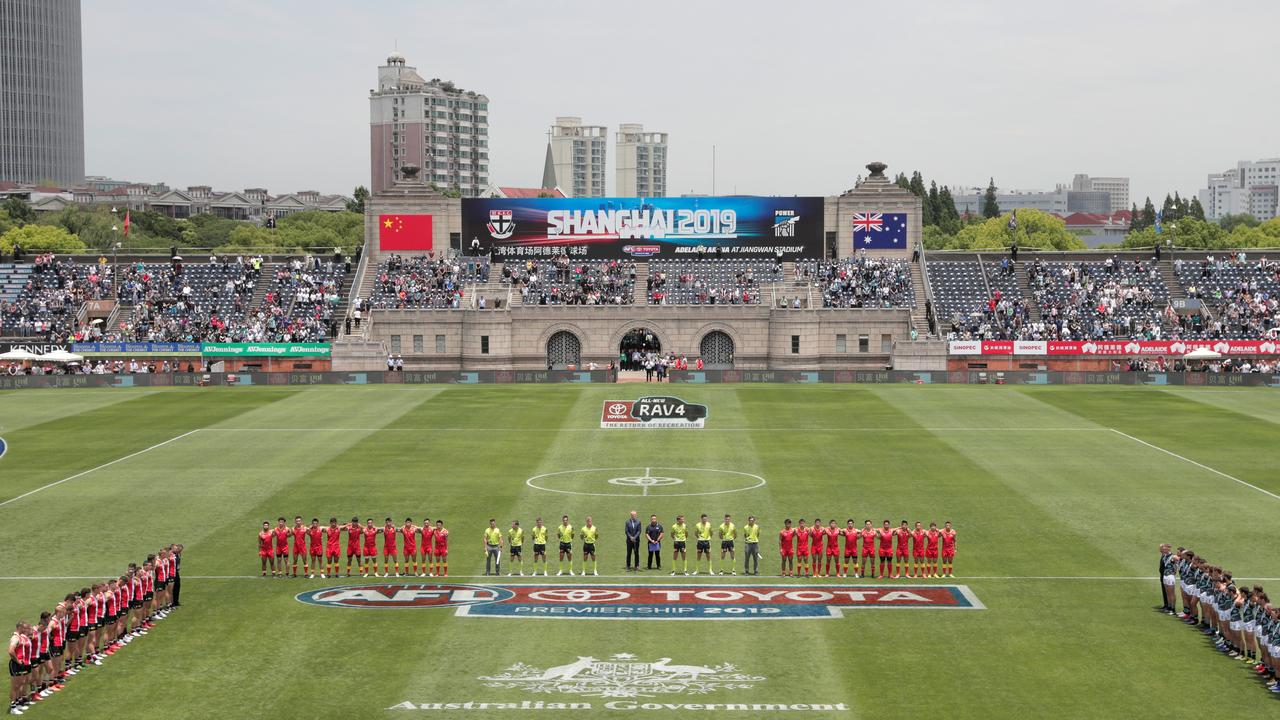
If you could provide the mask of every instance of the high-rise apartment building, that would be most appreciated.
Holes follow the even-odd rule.
[[[76,187],[84,181],[84,131],[82,69],[81,14],[79,0],[0,0],[0,180],[28,183],[50,183],[63,187]]]
[[[488,97],[456,87],[452,82],[435,79],[427,81],[397,52],[393,52],[378,70],[378,87],[370,92],[371,164],[371,191],[377,193],[391,186],[405,164],[418,165],[422,179],[442,190],[456,190],[466,197],[477,197],[487,187],[489,178]]]
[[[549,143],[551,164],[554,169],[555,185],[572,197],[604,197],[606,193],[607,128],[603,126],[591,126],[583,125],[580,117],[557,117],[554,125],[550,129]]]
[[[645,132],[641,124],[621,124],[616,137],[616,181],[615,194],[620,197],[665,197],[667,193],[666,175],[667,167],[667,133]]]

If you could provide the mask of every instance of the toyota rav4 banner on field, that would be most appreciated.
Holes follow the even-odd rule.
[[[468,248],[474,238],[497,259],[548,258],[561,254],[588,259],[646,257],[689,258],[704,255],[727,257],[822,257],[824,199],[819,197],[751,197],[462,199],[463,246]]]
[[[704,427],[708,412],[707,405],[688,403],[678,398],[670,396],[641,397],[635,401],[625,400],[604,400],[601,422],[601,428],[620,428],[641,429],[664,428],[691,428],[695,429]]]

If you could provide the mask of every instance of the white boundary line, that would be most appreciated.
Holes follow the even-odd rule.
[[[199,432],[200,428],[197,428],[146,448],[68,477],[40,487],[4,501],[0,503],[0,507],[7,505],[42,491],[81,477],[153,450]]]
[[[697,432],[905,432],[913,431],[934,432],[968,431],[987,432],[1028,431],[1035,432],[1069,432],[1076,431],[1095,432],[1112,430],[1104,427],[923,427],[916,426],[896,427],[840,427],[836,426],[806,427],[754,427],[696,428]],[[575,432],[607,432],[616,428],[540,428],[522,427],[518,428],[470,427],[342,427],[284,428],[280,427],[258,428],[228,427],[205,427],[202,431],[253,432],[371,432],[386,431],[409,432],[460,432],[475,433],[479,431],[544,433]]]
[[[720,582],[743,584],[777,584],[783,581],[794,581],[796,578],[767,575],[751,576],[682,576],[630,574],[606,574],[608,575],[562,577],[550,582],[550,577],[518,576],[450,575],[446,577],[421,578],[407,576],[401,577],[371,578],[337,576],[323,579],[324,582],[346,581],[338,584],[377,584],[446,583],[453,580],[486,580],[495,585],[524,585],[544,582],[551,586],[591,584],[605,579],[631,579],[638,585],[674,585],[694,587],[707,586],[711,583]],[[1158,581],[1157,576],[958,576],[950,578],[936,578],[936,583],[916,583],[917,586],[952,585],[958,581],[992,580],[1035,581]],[[894,585],[894,580],[868,578],[864,579],[838,579],[843,582],[832,583],[833,578],[819,578],[811,584],[800,584],[795,587],[857,587],[861,586],[908,587],[912,585]],[[0,576],[0,581],[96,580],[103,576]],[[279,579],[254,575],[186,575],[187,580],[249,580],[274,582]],[[1270,582],[1280,581],[1277,577],[1248,577],[1247,581]],[[323,581],[318,577],[312,581]]]
[[[1117,434],[1150,448],[1158,451],[1240,484],[1280,501],[1280,496],[1267,490],[1247,482],[1228,474],[1143,440],[1113,428],[1109,429]]]

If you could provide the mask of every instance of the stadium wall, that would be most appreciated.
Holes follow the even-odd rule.
[[[701,356],[701,341],[711,332],[723,332],[734,342],[733,367],[747,369],[886,369],[891,363],[893,343],[906,339],[911,331],[909,309],[779,309],[763,306],[636,306],[521,306],[500,310],[373,310],[368,336],[352,343],[341,340],[334,344],[333,369],[345,371],[381,370],[386,356],[369,353],[369,344],[380,346],[384,352],[402,355],[406,370],[546,370],[548,362],[548,342],[558,332],[569,332],[581,345],[580,366],[594,362],[602,368],[618,358],[622,338],[633,329],[647,329],[655,335],[663,351],[692,359]],[[867,337],[867,352],[860,352],[859,338]],[[843,352],[837,337],[844,335]]]
[[[948,372],[910,372],[879,370],[706,370],[702,371],[674,371],[671,376],[672,384],[752,383],[825,384],[1007,384],[1070,385],[1093,384],[1122,385],[1232,387],[1280,387],[1280,374],[1236,373],[1064,372],[980,371]],[[612,383],[614,374],[603,371],[490,370],[482,371],[328,372],[256,373],[165,373],[134,375],[0,375],[0,390],[47,388],[174,387],[208,386],[417,384]]]

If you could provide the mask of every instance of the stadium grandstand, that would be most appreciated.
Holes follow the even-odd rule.
[[[370,199],[365,247],[355,257],[216,255],[193,263],[179,257],[106,258],[43,255],[0,265],[0,350],[39,344],[101,357],[172,351],[165,344],[310,344],[312,353],[284,352],[275,360],[224,358],[200,348],[207,366],[220,362],[225,370],[579,370],[643,366],[643,357],[719,370],[1115,370],[1127,357],[1169,355],[1171,359],[1200,348],[1241,360],[1273,355],[1280,324],[1280,264],[1275,253],[1169,250],[991,253],[922,251],[918,234],[919,200],[874,173],[853,189],[836,198],[811,199],[855,220],[846,244],[839,230],[819,233],[820,242],[766,248],[767,253],[718,248],[665,255],[659,245],[626,245],[616,258],[588,255],[588,248],[535,244],[517,250],[472,240],[470,254],[460,253],[469,212],[461,202],[411,180]],[[381,235],[388,218],[432,213],[449,234],[449,247],[390,248]],[[795,232],[803,201],[773,200],[775,233]],[[904,228],[891,247],[854,246],[881,226]],[[489,209],[484,232],[511,233],[497,225],[511,216]]]

